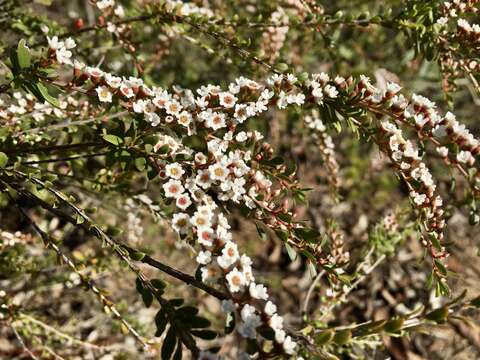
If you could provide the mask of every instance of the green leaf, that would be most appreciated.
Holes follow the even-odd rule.
[[[181,298],[177,298],[175,299],[169,300],[169,302],[172,306],[177,307],[181,306],[182,304],[183,306],[184,300]]]
[[[6,164],[8,163],[8,157],[5,153],[1,152],[0,153],[0,168],[5,168]]]
[[[276,67],[276,68],[279,72],[284,73],[287,71],[288,71],[289,67],[287,64],[283,63],[279,63]]]
[[[301,239],[306,241],[309,242],[315,242],[315,241],[320,235],[320,234],[316,229],[308,228],[296,228],[298,229],[294,229],[295,234]]]
[[[130,258],[135,261],[140,261],[144,258],[146,254],[142,252],[138,251],[135,251],[130,253]]]
[[[163,289],[166,287],[166,283],[163,280],[156,278],[150,281],[153,286],[157,289]]]
[[[352,335],[352,334],[350,330],[340,330],[342,331],[338,331],[334,336],[333,341],[338,345],[344,345],[351,341]]]
[[[190,320],[188,319],[198,314],[198,309],[192,306],[185,306],[176,310],[176,312],[177,316],[182,317],[184,317],[187,322]]]
[[[182,140],[182,144],[189,147],[190,148],[199,152],[207,153],[207,144],[205,140],[202,136],[197,135],[193,135],[191,136],[183,137]]]
[[[315,336],[315,343],[318,345],[323,345],[329,343],[333,338],[335,333],[331,330],[325,330],[327,331],[323,331]]]
[[[212,340],[216,338],[217,334],[215,331],[209,330],[193,330],[192,329],[191,334],[202,339],[207,340]]]
[[[163,309],[162,309],[158,311],[155,317],[155,322],[157,329],[154,336],[159,337],[162,335],[166,328],[167,323],[168,325],[168,320]]]
[[[384,327],[384,331],[388,332],[389,333],[397,333],[402,328],[404,321],[404,319],[402,318],[397,318],[399,319],[394,319],[387,322]]]
[[[123,141],[121,138],[115,135],[110,134],[106,134],[102,136],[104,140],[116,146],[120,145]]]
[[[266,339],[268,340],[272,340],[272,342],[275,338],[275,331],[269,326],[264,324],[264,325],[261,326],[257,328],[258,333]]]
[[[153,295],[150,290],[146,289],[144,289],[144,291],[142,293],[142,299],[146,307],[149,308],[151,305],[153,301]]]
[[[292,262],[296,260],[297,256],[297,252],[287,243],[285,243],[285,247],[288,255],[290,259]]]
[[[442,307],[432,311],[424,316],[429,320],[434,321],[437,323],[443,323],[447,317],[448,315],[448,308],[446,307]]]
[[[143,171],[145,168],[147,163],[145,158],[141,157],[135,159],[135,165],[138,170],[139,171]]]
[[[480,296],[478,297],[477,297],[470,301],[470,305],[476,307],[476,308],[480,308]]]
[[[381,331],[384,326],[387,322],[387,320],[377,320],[379,321],[374,321],[369,323],[360,325],[355,328],[355,334],[364,335],[368,334],[377,333]]]
[[[17,55],[18,63],[20,68],[23,69],[27,68],[31,66],[31,57],[29,48],[26,45],[26,41],[23,39],[21,39],[18,44],[17,49]]]
[[[168,360],[170,359],[175,348],[176,342],[176,335],[173,327],[170,327],[162,345],[161,352],[161,356],[162,360]]]
[[[177,346],[177,348],[173,357],[173,360],[181,360],[182,358],[182,353],[183,349],[181,340],[179,340]]]
[[[41,83],[36,83],[36,87],[43,97],[43,99],[52,105],[56,107],[59,107],[59,100],[50,95],[46,86]]]
[[[211,324],[209,320],[198,316],[195,316],[188,320],[192,328],[206,328],[210,326]]]
[[[83,216],[79,215],[77,215],[76,218],[76,224],[81,224],[85,222],[85,218]]]

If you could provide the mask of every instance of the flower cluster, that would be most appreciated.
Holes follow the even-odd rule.
[[[462,151],[476,153],[477,144],[466,129],[446,120],[437,114],[432,103],[428,99],[414,95],[411,102],[399,93],[400,87],[392,83],[383,91],[375,88],[367,77],[361,76],[358,82],[337,76],[333,80],[325,73],[315,74],[303,82],[292,74],[271,76],[264,85],[242,77],[238,78],[225,89],[212,85],[204,86],[195,91],[176,88],[174,94],[157,87],[148,87],[140,78],[122,78],[75,61],[73,83],[79,87],[89,80],[94,86],[93,92],[100,102],[114,102],[139,115],[154,128],[170,127],[184,136],[202,136],[204,142],[200,149],[191,147],[169,135],[161,134],[154,149],[158,154],[153,160],[162,182],[163,196],[175,209],[171,220],[173,228],[184,238],[195,238],[199,248],[196,260],[201,265],[202,281],[222,284],[230,292],[232,304],[242,320],[237,329],[243,337],[256,338],[256,329],[264,322],[275,331],[275,340],[285,352],[292,353],[295,344],[283,329],[281,317],[276,314],[264,286],[256,282],[252,270],[252,261],[246,254],[241,254],[233,239],[228,222],[219,206],[219,202],[234,203],[250,208],[262,220],[269,219],[266,226],[284,231],[292,230],[296,225],[288,223],[276,216],[283,207],[277,208],[271,200],[276,196],[272,180],[258,165],[270,158],[272,151],[259,132],[243,130],[243,124],[249,119],[265,112],[273,105],[282,110],[289,106],[323,106],[340,101],[352,101],[359,108],[389,116],[395,121],[415,127],[424,137],[442,136],[441,130],[443,126],[447,139],[463,145]],[[388,122],[383,122],[381,127],[384,135],[382,146],[410,188],[412,201],[421,211],[427,232],[435,235],[438,241],[442,240],[444,223],[441,199],[436,195],[433,179],[413,144],[404,138],[400,129]],[[320,120],[311,118],[305,121],[314,131],[321,132],[325,130]],[[436,252],[430,240],[425,240],[434,258],[446,257],[443,247]],[[328,156],[332,155],[331,139],[322,135],[323,145]],[[458,161],[471,164],[472,160],[467,153],[457,153]],[[296,245],[294,238],[287,235],[287,241]]]
[[[75,82],[80,85],[88,79],[96,85],[95,91],[100,102],[111,102],[117,99],[124,101],[127,108],[134,113],[143,114],[145,120],[152,125],[181,126],[188,136],[196,134],[201,130],[211,134],[204,151],[195,151],[167,135],[162,135],[154,148],[157,152],[166,145],[167,153],[156,158],[156,165],[161,179],[165,199],[174,203],[176,208],[171,220],[173,228],[183,237],[195,237],[200,248],[196,260],[200,264],[203,281],[223,284],[229,291],[240,312],[243,322],[237,328],[243,337],[256,338],[256,328],[265,322],[275,331],[277,343],[282,345],[284,351],[291,354],[296,345],[283,329],[282,318],[271,310],[274,305],[269,302],[267,290],[263,285],[256,283],[252,270],[252,261],[246,254],[241,255],[233,239],[228,222],[213,198],[207,192],[214,188],[218,201],[240,203],[252,209],[262,204],[268,205],[268,199],[271,195],[272,182],[264,173],[251,167],[263,150],[264,146],[254,152],[241,149],[258,142],[263,138],[258,132],[244,131],[235,131],[237,126],[241,124],[248,118],[265,111],[273,93],[251,80],[239,78],[224,91],[214,85],[197,89],[198,97],[191,92],[173,95],[161,88],[149,88],[138,78],[120,78],[96,68],[90,68],[76,61],[74,65]],[[238,100],[251,91],[258,93],[258,100],[242,103]],[[189,156],[189,160],[178,162],[172,161],[174,154],[180,152]],[[270,314],[266,313],[264,307],[257,306],[263,301]],[[293,103],[297,100],[286,99],[286,103]],[[260,193],[264,201],[257,201]]]
[[[4,125],[9,125],[8,129],[13,131],[16,127],[25,129],[32,119],[35,124],[44,122],[48,119],[66,119],[67,117],[74,118],[82,116],[90,111],[89,105],[88,101],[80,101],[72,96],[68,96],[60,100],[58,106],[54,106],[47,102],[43,103],[39,102],[32,94],[16,91],[8,102],[0,98],[0,122]]]
[[[410,140],[405,139],[400,129],[390,122],[386,121],[382,123],[381,127],[385,134],[385,147],[391,160],[396,166],[398,172],[408,185],[410,192],[410,197],[415,207],[419,209],[422,214],[425,228],[429,236],[423,238],[423,242],[430,250],[431,256],[435,259],[444,259],[447,255],[445,248],[439,245],[444,236],[443,231],[445,224],[443,217],[442,200],[435,192],[436,188],[433,177],[426,166],[422,161],[418,151]]]
[[[279,56],[282,48],[286,39],[288,33],[289,27],[288,28],[289,17],[281,7],[279,7],[271,14],[270,21],[276,26],[269,26],[266,30],[262,35],[262,42],[261,46],[269,63],[273,64]],[[281,24],[285,26],[277,26],[277,24]]]
[[[464,1],[456,0],[454,1],[445,1],[442,5],[440,11],[440,15],[435,24],[440,27],[439,36],[435,37],[440,50],[440,65],[444,79],[444,89],[448,91],[456,88],[454,80],[461,76],[462,72],[469,74],[476,74],[480,69],[476,56],[470,50],[478,49],[478,44],[480,29],[478,24],[471,25],[465,17],[470,14],[476,14],[478,10],[478,0],[472,0]],[[452,42],[456,43],[459,42],[463,45],[458,50],[456,46],[452,46]]]
[[[318,114],[314,114],[316,117],[306,116],[304,120],[306,124],[312,131],[313,138],[317,144],[318,148],[328,170],[328,179],[331,187],[336,191],[338,190],[341,185],[339,174],[339,166],[336,159],[335,152],[335,146],[331,137],[326,130],[327,130],[324,124],[320,118],[318,118]]]
[[[56,35],[51,38],[47,37],[48,43],[50,50],[55,54],[57,62],[60,64],[72,64],[72,52],[69,50],[76,47],[76,43],[72,38],[68,38],[64,41],[60,41]]]

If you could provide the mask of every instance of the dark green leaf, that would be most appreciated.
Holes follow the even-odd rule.
[[[170,327],[162,345],[161,352],[161,356],[162,360],[168,360],[170,359],[175,348],[176,342],[176,335],[173,327]]]
[[[201,338],[205,340],[213,340],[217,335],[218,334],[214,331],[210,330],[193,330],[192,329],[191,334],[197,337]]]
[[[158,311],[155,317],[155,322],[157,329],[155,333],[156,338],[157,337],[160,337],[163,333],[165,331],[168,320],[163,309],[162,309]]]

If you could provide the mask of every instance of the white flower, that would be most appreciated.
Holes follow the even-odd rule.
[[[154,127],[159,125],[161,121],[160,122],[160,117],[154,112],[149,112],[145,114],[145,120],[150,123]]]
[[[279,343],[283,343],[285,339],[286,335],[286,332],[283,330],[276,330],[275,333],[275,341]]]
[[[47,34],[49,31],[49,29],[47,25],[43,24],[40,27],[41,31],[45,34]]]
[[[241,272],[235,267],[234,269],[229,272],[226,276],[226,279],[228,282],[230,292],[234,293],[240,291],[240,288],[244,285],[245,281],[243,273]]]
[[[211,224],[211,222],[210,218],[206,215],[198,211],[196,211],[191,219],[191,223],[198,229],[209,228]]]
[[[474,162],[475,160],[472,155],[469,151],[460,151],[457,155],[456,157],[458,162],[463,163],[468,163],[470,164]]]
[[[196,259],[196,261],[200,264],[205,265],[211,262],[211,252],[207,250],[208,251],[200,251],[197,256]]]
[[[386,88],[387,92],[394,94],[398,93],[401,89],[401,88],[398,84],[393,82],[389,82]]]
[[[236,244],[231,241],[227,241],[225,245],[222,250],[222,255],[217,258],[217,262],[221,268],[226,269],[235,263],[238,259],[239,258],[238,247]]]
[[[243,322],[238,328],[239,333],[244,337],[254,339],[256,336],[256,328],[261,325],[261,321],[260,317],[256,313],[256,311],[254,307],[248,304],[246,304],[241,311],[241,317]]]
[[[63,42],[60,42],[57,36],[54,36],[51,38],[47,36],[47,38],[48,44],[50,49],[55,50],[60,49],[58,48],[63,47]]]
[[[296,343],[292,340],[290,336],[288,336],[284,339],[283,346],[283,347],[286,353],[289,354],[293,354],[296,346]]]
[[[112,102],[112,94],[107,87],[103,86],[101,86],[96,88],[97,95],[100,102]]]
[[[267,301],[267,302],[264,309],[265,313],[270,316],[274,315],[276,313],[277,309],[276,305],[272,302],[271,301]]]
[[[115,88],[119,88],[122,82],[122,80],[120,77],[114,76],[108,73],[106,73],[105,76],[105,80],[110,87]]]
[[[255,307],[249,304],[245,304],[242,309],[240,313],[242,320],[246,322],[247,321],[254,315],[255,315],[256,310]]]
[[[148,100],[141,100],[141,99],[133,103],[133,108],[134,112],[139,113],[143,113],[145,110],[148,103]]]
[[[124,9],[121,5],[119,5],[115,8],[114,13],[115,15],[119,17],[124,17],[125,14]]]
[[[128,85],[124,83],[120,86],[120,91],[122,95],[128,98],[134,97],[135,95],[132,88]]]
[[[243,104],[236,104],[235,108],[234,117],[239,123],[243,123],[247,118],[248,116],[247,109],[247,105]]]
[[[238,99],[237,98],[237,97],[232,94],[228,92],[223,92],[219,93],[219,99],[220,105],[226,108],[230,108],[234,107]]]
[[[101,0],[96,3],[96,5],[99,10],[103,10],[114,5],[114,0]]]
[[[439,147],[436,149],[439,155],[442,157],[446,158],[448,155],[448,148],[447,148],[443,146],[441,147]]]
[[[413,190],[410,194],[410,195],[413,199],[414,203],[419,206],[425,203],[427,196],[424,194],[420,194],[414,191]]]
[[[209,188],[212,183],[210,172],[207,168],[206,170],[200,170],[197,175],[195,179],[197,185],[205,189]]]
[[[216,280],[218,276],[217,268],[208,265],[208,266],[201,267],[201,272],[202,282],[206,282],[209,281],[214,282],[214,280]]]
[[[425,116],[421,113],[414,115],[414,119],[416,124],[420,127],[423,127],[429,120],[429,118]]]
[[[184,192],[184,188],[181,182],[177,180],[171,179],[168,182],[163,185],[163,188],[165,192],[165,196],[167,197],[176,198]]]
[[[330,85],[326,85],[324,88],[324,92],[327,97],[332,98],[337,98],[338,94],[338,92],[336,88],[334,86]]]
[[[185,172],[182,167],[179,163],[171,163],[173,164],[168,164],[165,169],[166,171],[166,175],[174,179],[178,179],[177,180],[181,178]]]
[[[165,107],[166,111],[168,114],[177,116],[179,115],[182,108],[181,104],[177,101],[175,100],[171,100],[166,102]]]
[[[437,20],[437,24],[444,25],[446,25],[448,22],[448,18],[446,17],[441,17]]]
[[[253,298],[258,299],[267,300],[268,298],[267,288],[264,285],[260,284],[256,284],[252,282],[249,286],[249,292],[252,297]]]
[[[208,171],[209,169],[211,179],[215,180],[224,181],[227,177],[229,175],[229,171],[227,167],[220,163],[216,163],[214,164],[209,166]]]
[[[468,22],[464,19],[458,19],[457,24],[459,28],[463,29],[463,30],[468,32],[472,31],[472,28]]]
[[[198,242],[203,245],[206,246],[210,246],[214,243],[213,242],[215,235],[212,229],[206,228],[198,231],[197,232]]]
[[[177,213],[173,215],[172,222],[172,226],[178,233],[183,234],[187,232],[190,224],[190,218],[188,214],[182,213]]]
[[[185,193],[177,197],[176,202],[176,206],[181,209],[184,210],[188,208],[192,203],[192,202],[189,195]]]
[[[64,41],[64,45],[66,49],[71,49],[76,47],[76,43],[73,39],[73,38],[70,37],[68,38]]]
[[[262,92],[260,96],[261,99],[265,100],[269,100],[274,96],[274,92],[270,90],[267,88],[265,88]]]
[[[56,55],[57,61],[61,64],[71,64],[71,60],[72,52],[68,50],[64,47],[61,48],[56,50]]]
[[[192,117],[190,113],[186,111],[182,111],[178,116],[177,119],[178,123],[185,127],[188,127],[191,122],[192,118]]]
[[[275,315],[272,315],[269,321],[269,323],[270,327],[274,330],[282,330],[283,328],[283,318],[277,314],[273,314]]]
[[[206,126],[215,130],[217,130],[221,128],[226,127],[225,115],[222,113],[213,113],[207,117],[206,122]]]

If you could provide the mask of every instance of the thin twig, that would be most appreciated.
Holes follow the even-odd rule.
[[[10,324],[10,326],[15,336],[21,345],[24,351],[34,360],[39,360],[30,350],[26,345],[22,338],[18,332],[13,324]]]

